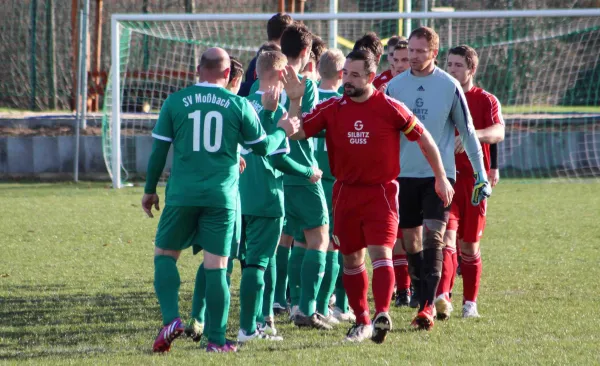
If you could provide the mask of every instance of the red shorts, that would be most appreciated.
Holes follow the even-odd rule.
[[[342,254],[347,255],[365,248],[369,245],[375,245],[393,248],[396,240],[399,220],[398,209],[398,183],[394,181],[379,185],[367,186],[345,184],[336,181],[333,188],[333,198],[332,196],[334,228],[333,238],[335,247],[339,249]]]
[[[465,242],[470,243],[480,242],[486,223],[486,219],[487,199],[476,206],[471,205],[471,197],[475,181],[474,177],[457,174],[457,179],[454,186],[455,194],[452,201],[447,230],[457,231],[457,237]]]

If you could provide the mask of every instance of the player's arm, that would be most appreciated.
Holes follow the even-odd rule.
[[[455,87],[455,91],[453,103],[451,111],[451,117],[459,133],[464,148],[475,173],[475,177],[476,181],[471,200],[472,205],[477,205],[483,200],[491,195],[491,187],[488,181],[487,173],[485,169],[483,158],[483,152],[474,127],[467,105],[465,96],[460,88]]]
[[[500,173],[498,167],[498,144],[490,144],[490,163],[489,180],[493,188],[499,182],[500,178]]]
[[[142,203],[142,208],[149,217],[153,217],[151,210],[153,205],[156,210],[159,210],[159,198],[156,192],[156,187],[165,166],[170,146],[174,137],[174,133],[173,124],[169,108],[169,101],[168,97],[161,108],[158,120],[152,133],[154,139],[152,151],[148,163],[146,181]]]
[[[278,122],[277,127],[271,134],[267,135],[261,125],[258,115],[252,106],[245,100],[242,109],[243,118],[242,129],[242,134],[245,146],[251,147],[254,153],[261,156],[265,156],[276,150],[287,137],[297,132],[300,121],[296,118],[288,118],[288,114],[284,114]],[[274,110],[265,109],[262,116],[267,119],[274,119]],[[275,98],[273,89],[264,94],[269,94],[268,98]]]
[[[285,174],[305,178],[315,183],[322,177],[322,171],[316,167],[309,167],[298,163],[288,156],[289,151],[289,147],[285,146],[281,146],[284,148],[277,150],[270,155],[271,162],[274,167]]]
[[[486,113],[484,113],[484,126],[487,127],[476,131],[478,138],[481,143],[496,144],[504,140],[505,134],[505,126],[501,110],[501,105],[497,98],[493,95],[488,93],[485,93],[486,98],[484,103],[485,105]]]

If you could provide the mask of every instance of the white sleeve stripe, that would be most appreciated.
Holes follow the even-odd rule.
[[[279,154],[287,154],[291,151],[290,150],[289,148],[282,148],[284,149],[279,149],[274,151],[267,155],[270,155],[268,156]]]
[[[153,133],[152,132],[152,137],[157,139],[160,140],[168,142],[172,142],[174,140],[171,138],[167,137]]]
[[[244,141],[244,144],[249,145],[258,143],[266,139],[266,134],[262,134],[258,139],[251,141]]]

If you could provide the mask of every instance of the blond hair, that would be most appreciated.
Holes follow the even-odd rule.
[[[323,79],[334,79],[340,70],[342,70],[345,60],[343,53],[338,49],[329,49],[321,56],[319,64],[319,73]]]
[[[259,78],[263,75],[272,71],[278,71],[284,69],[288,62],[287,57],[282,53],[278,51],[264,51],[259,54],[256,64],[256,71]]]

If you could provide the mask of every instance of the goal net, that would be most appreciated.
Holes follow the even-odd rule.
[[[491,11],[440,13],[411,13],[412,19],[398,19],[401,14],[389,12],[292,14],[294,18],[302,21],[317,35],[346,52],[355,40],[368,31],[376,31],[383,40],[395,34],[402,34],[424,23],[433,28],[440,34],[439,67],[445,68],[448,49],[460,44],[468,44],[477,50],[480,60],[475,83],[497,96],[501,103],[506,127],[506,140],[499,144],[499,165],[503,177],[528,178],[597,178],[600,174],[600,44],[600,10],[579,9],[558,11]],[[272,14],[193,14],[149,15],[113,15],[112,66],[104,101],[103,132],[103,147],[106,164],[116,187],[127,181],[143,179],[152,143],[151,131],[156,122],[161,105],[169,94],[196,82],[195,68],[202,52],[209,47],[220,46],[247,65],[266,38],[266,22]],[[379,72],[389,67],[384,55]],[[168,161],[165,173],[171,168]]]

